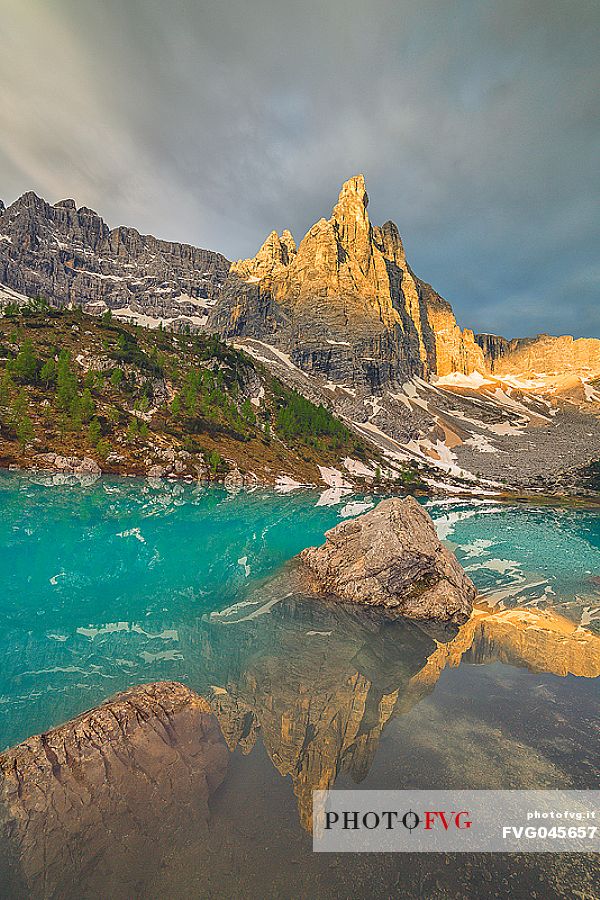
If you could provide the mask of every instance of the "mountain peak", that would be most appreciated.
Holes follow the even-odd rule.
[[[39,206],[45,204],[45,201],[32,190],[24,192],[14,203],[13,206],[20,207]]]
[[[292,330],[278,334],[278,340],[295,343],[297,334],[312,335],[310,366],[336,375],[335,365],[340,365],[339,377],[354,379],[355,371],[349,374],[344,360],[335,362],[332,347],[355,347],[365,361],[364,379],[374,386],[402,372],[402,377],[415,373],[426,376],[431,372],[441,375],[454,371],[470,372],[484,366],[482,349],[474,343],[472,334],[463,334],[458,327],[450,306],[429,287],[416,278],[409,267],[397,226],[391,220],[380,226],[372,226],[367,210],[368,200],[364,175],[358,174],[345,181],[329,219],[322,218],[309,229],[296,251],[289,251],[287,234],[272,233],[254,258],[234,263],[230,272],[246,283],[260,283],[261,290],[248,298],[244,316],[240,317],[239,280],[232,284],[231,301],[231,328],[237,335],[248,329],[254,333],[265,327],[267,306],[271,322],[284,314]],[[375,376],[369,368],[382,354],[388,355]],[[258,311],[254,308],[257,298],[262,305]],[[313,346],[322,341],[322,351]]]
[[[338,203],[342,202],[349,197],[356,196],[363,202],[365,207],[368,205],[368,196],[366,190],[365,178],[363,174],[359,174],[352,177],[343,183],[339,194]]]
[[[289,258],[293,257],[297,252],[297,248],[296,243],[292,234],[288,229],[284,229],[281,235],[280,239],[282,244],[287,250]]]
[[[336,205],[333,210],[333,218],[340,223],[346,223],[353,222],[362,223],[363,227],[368,227],[369,222],[367,208],[369,200],[363,175],[359,174],[343,183]]]
[[[355,259],[363,274],[367,274],[373,265],[372,230],[367,210],[368,200],[365,184],[364,176],[360,174],[345,182],[342,187],[337,204],[333,209],[332,220],[337,226],[337,234],[339,242],[345,253]]]

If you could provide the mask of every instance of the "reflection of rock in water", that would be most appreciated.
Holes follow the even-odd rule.
[[[436,648],[436,643],[422,628],[404,620],[391,620],[379,613],[309,599],[288,597],[261,615],[243,617],[244,609],[238,609],[236,622],[224,615],[202,624],[200,634],[179,635],[192,643],[185,656],[197,659],[198,668],[191,677],[204,693],[210,691],[214,708],[230,748],[240,747],[246,753],[253,747],[259,728],[265,747],[280,774],[291,776],[303,826],[310,827],[312,790],[331,786],[340,772],[347,772],[356,782],[363,779],[371,767],[382,730],[393,711],[399,697]]]
[[[180,633],[194,686],[211,698],[225,741],[206,702],[182,685],[164,683],[131,690],[71,722],[0,755],[0,886],[10,896],[149,896],[162,877],[158,872],[163,861],[185,857],[193,838],[193,873],[204,878],[209,796],[224,779],[229,746],[249,753],[260,735],[275,768],[293,782],[302,824],[310,831],[313,789],[330,787],[341,772],[360,782],[371,767],[383,730],[392,717],[407,712],[434,689],[443,668],[466,662],[485,663],[497,661],[562,675],[600,675],[600,639],[550,611],[476,609],[468,623],[447,633],[426,624],[387,618],[380,613],[294,595],[274,603],[281,586],[266,584],[259,597]],[[1,869],[11,862],[10,879]],[[209,865],[218,864],[219,849]]]
[[[249,751],[256,740],[258,727],[270,758],[282,775],[291,775],[303,825],[310,827],[312,790],[331,786],[340,770],[348,773],[359,782],[370,768],[382,730],[403,690],[435,650],[436,642],[416,624],[384,618],[380,614],[302,598],[288,598],[272,607],[266,614],[228,624],[226,617],[203,624],[200,636],[189,634],[186,639],[197,644],[198,669],[192,678],[211,694],[214,708],[229,746]],[[192,659],[192,648],[185,654]]]
[[[474,620],[476,635],[466,660],[478,663],[496,661],[526,667],[533,671],[550,673],[561,676],[572,675],[584,677],[596,677],[600,675],[600,637],[549,610],[541,611],[518,608],[495,613],[478,612]]]
[[[445,666],[456,667],[462,662],[481,664],[497,662],[527,668],[531,671],[562,676],[571,675],[594,678],[600,676],[600,638],[591,632],[575,625],[569,620],[551,611],[517,608],[496,611],[480,608],[474,610],[473,616],[461,629],[453,640],[439,646],[429,658],[425,667],[412,679],[403,704],[399,704],[398,711],[405,712],[414,706],[415,700],[432,690]]]
[[[445,633],[403,620],[390,620],[366,611],[300,597],[289,597],[272,606],[271,585],[266,585],[261,606],[253,602],[202,622],[200,633],[189,633],[183,638],[190,643],[185,656],[198,662],[193,678],[210,697],[228,745],[250,752],[260,731],[269,756],[280,773],[291,776],[303,825],[310,829],[312,790],[330,787],[339,773],[347,773],[358,783],[370,770],[383,728],[392,717],[407,712],[434,688],[443,668],[465,662],[487,663],[497,661],[562,675],[571,674],[591,677],[600,674],[600,639],[553,613],[519,609],[494,612],[478,608],[464,627]]]
[[[151,881],[153,863],[158,869],[164,856],[191,832],[207,829],[209,797],[224,779],[229,754],[207,702],[178,683],[161,683],[132,689],[53,731],[30,739],[0,756],[0,819],[2,843],[0,859],[10,860],[11,872],[0,872],[0,885],[10,885],[9,896],[56,897],[79,896],[136,897],[139,885]]]

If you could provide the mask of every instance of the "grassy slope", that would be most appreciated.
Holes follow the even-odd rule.
[[[274,481],[278,474],[288,474],[301,481],[319,482],[317,463],[337,466],[346,455],[380,462],[376,451],[350,432],[325,409],[316,407],[292,392],[255,361],[212,337],[153,331],[86,316],[78,310],[60,312],[44,310],[0,317],[0,465],[32,465],[38,454],[53,451],[63,456],[93,457],[105,472],[145,474],[151,465],[163,462],[160,452],[173,448],[191,453],[180,474],[195,474],[197,465],[206,467],[211,478],[221,478],[237,465],[242,472],[253,472],[264,482]],[[261,396],[259,406],[249,400]]]

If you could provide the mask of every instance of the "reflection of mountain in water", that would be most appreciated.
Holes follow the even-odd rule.
[[[436,645],[433,639],[413,624],[387,621],[358,614],[346,608],[290,599],[274,607],[268,615],[233,625],[218,623],[208,625],[204,636],[216,667],[210,667],[210,696],[227,742],[232,749],[239,745],[246,753],[254,745],[259,727],[265,747],[279,772],[292,778],[303,824],[310,825],[312,789],[330,787],[339,771],[345,771],[358,781],[368,773],[383,728],[413,676],[423,667]]]
[[[226,776],[228,754],[224,744],[248,754],[260,736],[277,772],[291,778],[303,827],[311,830],[312,790],[330,787],[341,773],[359,782],[369,773],[384,728],[393,716],[408,712],[433,690],[444,668],[466,662],[484,664],[498,661],[538,671],[592,677],[600,675],[600,638],[551,611],[513,609],[496,612],[479,607],[466,625],[447,633],[426,625],[384,618],[373,612],[293,595],[274,603],[273,585],[266,585],[257,599],[197,622],[179,635],[186,660],[192,661],[189,681],[208,698],[221,726],[221,733],[207,703],[185,686],[166,683],[134,689],[51,732],[29,740],[0,756],[0,886],[11,884],[12,896],[110,896],[125,897],[152,894],[166,860],[177,860],[192,840],[193,874],[202,881],[217,863],[219,851],[211,842],[209,799]]]
[[[331,787],[339,773],[346,773],[358,783],[370,770],[383,728],[393,716],[407,712],[435,687],[441,671],[462,661],[480,664],[498,661],[556,675],[596,676],[600,674],[600,639],[552,612],[517,609],[494,612],[478,608],[467,624],[450,634],[431,632],[411,622],[386,620],[346,606],[290,597],[272,607],[267,594],[262,609],[238,610],[215,616],[181,638],[189,643],[185,656],[198,662],[192,677],[193,684],[210,698],[229,748],[250,752],[260,731],[271,760],[281,774],[291,776],[303,825],[310,829],[312,790]]]

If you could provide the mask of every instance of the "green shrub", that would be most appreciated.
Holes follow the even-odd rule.
[[[96,444],[96,449],[98,454],[102,459],[106,459],[110,452],[111,448],[110,442],[106,439],[102,439]]]
[[[216,450],[212,450],[208,455],[206,460],[210,471],[213,476],[217,474],[220,467],[223,461],[221,456]]]

